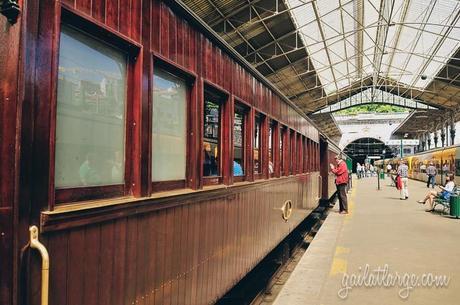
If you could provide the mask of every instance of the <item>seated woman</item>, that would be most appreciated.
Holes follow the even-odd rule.
[[[451,193],[454,189],[455,185],[454,178],[454,176],[448,176],[446,179],[446,184],[444,187],[440,186],[437,186],[442,190],[440,191],[430,190],[427,194],[424,200],[419,200],[418,202],[422,204],[425,204],[428,200],[428,208],[425,212],[431,212],[435,209],[433,209],[433,204],[435,197],[440,198],[445,200],[449,200]]]

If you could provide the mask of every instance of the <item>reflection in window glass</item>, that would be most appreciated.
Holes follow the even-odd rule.
[[[284,149],[285,133],[285,128],[284,127],[280,128],[280,141],[279,145],[280,149],[280,171],[282,176],[284,173],[284,162],[285,164],[284,156],[284,152],[283,154]]]
[[[185,81],[170,74],[158,68],[155,68],[153,91],[152,139],[152,181],[162,181],[181,180],[185,179],[186,169],[186,117],[187,87]]]
[[[126,88],[126,55],[120,51],[79,32],[63,24],[61,32],[59,59],[57,102],[55,163],[55,188],[107,185],[124,183],[124,144]]]
[[[258,114],[255,119],[254,138],[254,173],[261,173],[261,169],[262,169],[261,165],[262,160],[261,151],[261,118]]]
[[[274,137],[273,139],[274,128],[275,126],[273,121],[270,122],[269,135],[269,174],[273,174],[274,172],[274,164],[273,147],[273,143]]]
[[[244,113],[240,110],[236,110],[234,120],[234,128],[233,137],[234,149],[233,172],[233,176],[244,176]]]
[[[203,175],[206,176],[219,176],[219,147],[220,109],[220,105],[218,101],[214,98],[208,96],[205,97],[204,110],[204,139],[203,148],[204,146]]]
[[[295,140],[295,132],[291,130],[290,133],[290,141],[289,150],[288,159],[290,159],[289,166],[289,173],[290,175],[294,174],[295,168],[295,149],[296,145]]]

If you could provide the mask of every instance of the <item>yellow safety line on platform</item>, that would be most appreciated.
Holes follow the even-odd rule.
[[[346,273],[347,269],[347,260],[345,259],[334,257],[331,267],[330,274],[330,276],[335,276],[339,274],[343,274]]]
[[[339,246],[336,247],[335,256],[338,256],[342,254],[346,254],[350,253],[350,249],[345,247]]]
[[[330,271],[330,276],[335,276],[341,274],[347,273],[347,267],[348,263],[346,258],[340,256],[345,256],[350,253],[350,249],[342,246],[336,246],[335,252]],[[354,208],[355,207],[354,200],[356,195],[357,183],[356,183],[354,188],[352,188],[351,193],[349,197],[348,211],[348,215],[346,215],[344,220],[344,224],[348,223],[351,218],[353,214]]]
[[[352,188],[351,193],[348,199],[348,214],[345,216],[344,223],[348,223],[350,219],[353,215],[355,205],[354,200],[356,193],[356,184],[355,187]]]

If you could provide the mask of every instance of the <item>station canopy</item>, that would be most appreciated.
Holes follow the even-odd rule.
[[[460,1],[454,0],[251,0],[244,1],[228,0],[184,0],[185,4],[200,17],[232,47],[275,85],[307,114],[311,114],[347,99],[352,100],[354,95],[370,89],[383,91],[395,96],[423,103],[439,109],[458,109],[460,102],[459,88],[460,56]]]

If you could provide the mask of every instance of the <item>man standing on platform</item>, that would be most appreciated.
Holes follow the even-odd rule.
[[[400,191],[400,200],[407,200],[409,195],[408,188],[408,166],[404,163],[406,163],[405,160],[401,160],[399,167],[398,165],[397,174],[400,176],[402,185]]]
[[[347,196],[346,192],[346,188],[348,181],[348,171],[346,163],[343,161],[341,156],[335,156],[335,160],[337,164],[336,168],[333,164],[330,164],[331,171],[335,174],[336,178],[335,181],[337,189],[331,198],[331,203],[335,203],[336,197],[340,198],[339,199],[339,206],[340,214],[348,214]]]
[[[429,165],[426,170],[427,178],[427,188],[429,188],[430,183],[432,186],[432,188],[434,188],[435,182],[435,178],[437,174],[437,170],[432,161],[431,163],[430,161]]]

